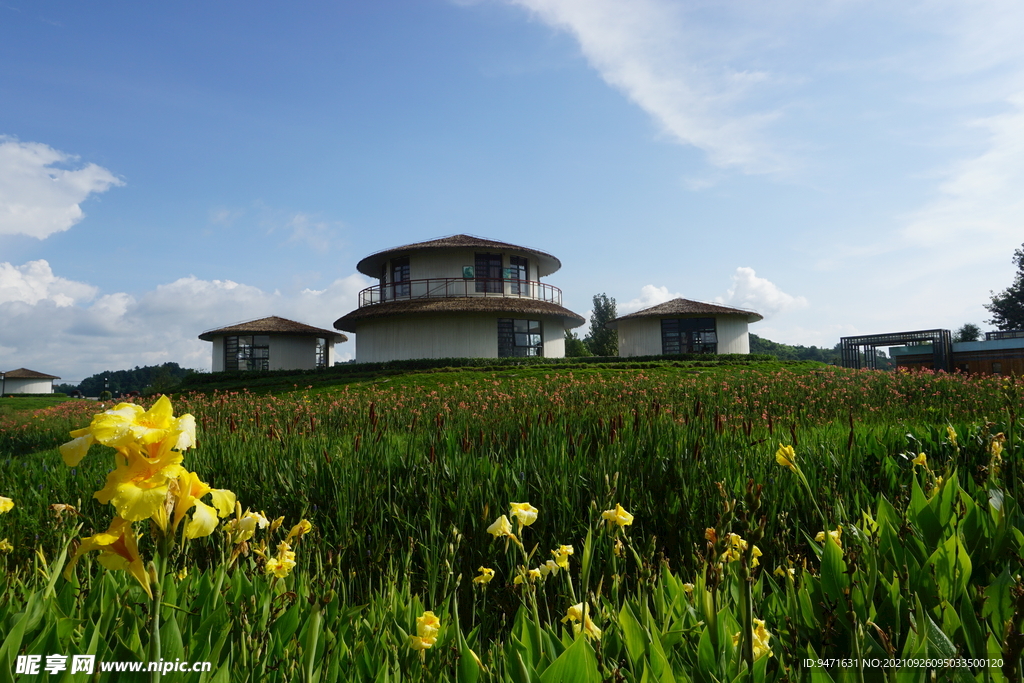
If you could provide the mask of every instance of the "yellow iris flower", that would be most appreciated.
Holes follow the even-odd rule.
[[[779,465],[787,467],[795,472],[796,470],[796,456],[794,447],[790,445],[784,446],[780,444],[775,456],[776,460]]]
[[[65,578],[69,579],[78,560],[84,553],[95,550],[100,550],[99,562],[108,569],[128,571],[140,584],[152,600],[149,576],[139,552],[137,543],[138,537],[129,521],[119,517],[115,517],[107,531],[99,533],[84,539],[64,572]]]
[[[503,536],[509,537],[512,536],[512,527],[507,515],[503,515],[487,528],[487,532],[491,534],[496,538]]]
[[[842,526],[837,526],[836,530],[828,531],[828,534],[841,550],[843,546],[841,541],[842,531]],[[815,541],[821,543],[825,543],[825,531],[821,531],[815,536]]]
[[[561,621],[564,623],[568,621],[573,623],[574,632],[578,633],[580,629],[580,623],[588,638],[597,639],[601,638],[602,632],[593,622],[589,616],[589,606],[582,602],[569,607],[565,616]]]
[[[609,526],[616,525],[621,528],[628,525],[633,524],[634,516],[623,508],[620,504],[616,504],[615,509],[602,512],[603,519],[607,521]]]
[[[510,515],[515,517],[519,522],[520,533],[523,527],[530,526],[536,521],[538,514],[538,509],[527,503],[510,503]]]
[[[915,466],[927,466],[927,460],[926,453],[920,452],[917,457],[913,458],[911,462]]]
[[[178,476],[170,490],[174,500],[174,515],[171,528],[175,531],[190,509],[196,508],[185,528],[185,538],[192,539],[207,536],[212,533],[218,522],[218,517],[226,517],[234,510],[236,501],[234,493],[225,489],[214,489],[200,480],[195,472],[185,472]],[[203,503],[200,499],[209,493],[212,497],[213,507]]]
[[[7,512],[14,508],[14,503],[12,499],[6,497],[0,496],[0,515]]]
[[[487,585],[493,578],[495,573],[495,569],[482,566],[478,568],[479,575],[473,579],[473,583],[476,584]]]
[[[148,447],[170,441],[169,448],[179,451],[187,450],[195,445],[195,418],[188,413],[175,419],[170,399],[163,395],[148,412],[136,404],[122,403],[94,417],[89,427],[72,431],[73,440],[60,446],[60,451],[67,465],[73,467],[78,465],[93,443],[110,446],[120,450],[133,447]]]
[[[559,548],[551,551],[555,558],[555,562],[559,568],[567,570],[569,569],[569,561],[568,559],[570,555],[574,554],[573,546],[569,545],[561,545]]]
[[[411,648],[415,650],[422,651],[428,649],[433,646],[436,641],[440,626],[440,619],[431,611],[425,611],[422,616],[418,617],[416,621],[417,629],[417,635],[409,637],[409,643]]]
[[[266,573],[271,574],[279,578],[284,578],[288,576],[292,569],[296,566],[295,553],[290,549],[290,545],[286,542],[281,542],[278,546],[278,555],[267,560],[265,569]]]
[[[769,644],[771,634],[766,630],[764,620],[754,618],[753,641],[753,654],[755,660],[767,655],[769,657],[774,656]],[[736,633],[732,638],[734,646],[739,646],[740,634]]]
[[[312,525],[307,519],[301,519],[300,522],[293,526],[286,538],[287,542],[294,538],[299,538],[312,530]]]
[[[13,551],[13,546],[6,537],[0,541],[0,554],[9,553]]]

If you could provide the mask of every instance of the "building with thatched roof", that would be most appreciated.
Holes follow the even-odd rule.
[[[749,354],[748,324],[760,320],[764,317],[753,311],[678,298],[661,304],[617,318],[606,323],[607,327],[618,331],[619,355],[623,357],[690,353]]]
[[[241,370],[299,370],[329,367],[334,364],[336,343],[347,341],[347,337],[333,330],[322,329],[276,316],[270,316],[204,332],[198,336],[201,340],[213,342],[212,368],[213,372]]]
[[[45,394],[53,392],[53,381],[62,378],[24,368],[21,368],[0,373],[0,395],[17,394]]]
[[[378,283],[359,292],[358,308],[335,321],[334,327],[356,334],[356,362],[377,362],[412,358],[564,356],[564,331],[584,324],[583,317],[563,307],[561,290],[539,280],[562,267],[559,260],[546,252],[469,235],[456,235],[384,250],[362,259],[356,266],[361,273],[377,279]]]

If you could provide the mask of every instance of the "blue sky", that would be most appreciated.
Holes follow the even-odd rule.
[[[832,347],[839,336],[987,323],[983,303],[1013,280],[1012,252],[1024,238],[1024,6],[1014,1],[779,0],[774,2],[622,0],[136,3],[2,0],[0,18],[0,370],[26,367],[77,381],[99,371],[172,362],[209,369],[211,346],[196,337],[203,330],[274,313],[326,328],[356,306],[356,293],[371,282],[354,270],[359,259],[381,249],[462,232],[535,247],[560,257],[564,267],[546,280],[563,290],[565,306],[588,317],[593,294],[606,291],[624,313],[679,296],[752,308],[766,316],[750,330],[778,342]]]

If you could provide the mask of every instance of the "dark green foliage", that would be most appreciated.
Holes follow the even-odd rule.
[[[985,308],[994,316],[988,322],[994,325],[1000,330],[1013,330],[1024,329],[1024,244],[1014,252],[1013,261],[1018,268],[1018,271],[1011,286],[999,293],[992,293],[990,304],[986,304]]]
[[[981,336],[981,329],[976,325],[972,323],[966,323],[955,331],[952,342],[957,343],[978,341]]]
[[[618,355],[618,342],[617,331],[605,327],[606,323],[616,318],[616,302],[614,298],[603,293],[593,296],[593,310],[591,316],[590,332],[584,340],[593,355],[601,357],[612,357]]]
[[[565,332],[565,357],[586,357],[592,355],[589,349],[584,341],[577,337],[575,333],[567,329]]]
[[[60,384],[55,387],[66,394],[78,389],[85,396],[99,396],[105,387],[113,394],[121,394],[133,391],[148,393],[168,393],[176,389],[184,377],[197,371],[183,368],[174,362],[169,362],[158,366],[135,367],[131,370],[105,371],[85,379],[78,385]],[[104,378],[108,378],[108,385],[104,387]]]
[[[789,345],[771,341],[750,333],[749,338],[750,350],[752,354],[764,354],[772,356],[780,360],[812,360],[836,365],[840,364],[840,354],[838,349],[830,349],[813,346],[808,347],[797,345]]]

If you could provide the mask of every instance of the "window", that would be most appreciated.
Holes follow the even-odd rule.
[[[391,281],[393,285],[393,298],[410,297],[411,291],[409,282],[410,278],[410,266],[408,257],[391,259]]]
[[[248,335],[246,336],[231,336],[225,337],[225,370],[269,370],[269,335]]]
[[[543,356],[543,345],[541,327],[541,322],[537,320],[503,319],[498,319],[498,357],[526,357]]]
[[[488,254],[476,253],[475,258],[475,272],[476,278],[475,291],[479,293],[503,293],[502,270],[502,258],[500,254]]]
[[[1002,373],[1002,363],[995,360],[992,364],[992,373],[998,375]]]
[[[717,341],[716,324],[714,318],[686,318],[682,319],[662,319],[662,354],[700,353],[717,353]]]
[[[530,296],[530,287],[528,283],[528,259],[524,257],[510,256],[510,293],[516,295]]]
[[[327,367],[328,355],[327,339],[320,337],[316,338],[315,357],[315,368],[320,369]]]

